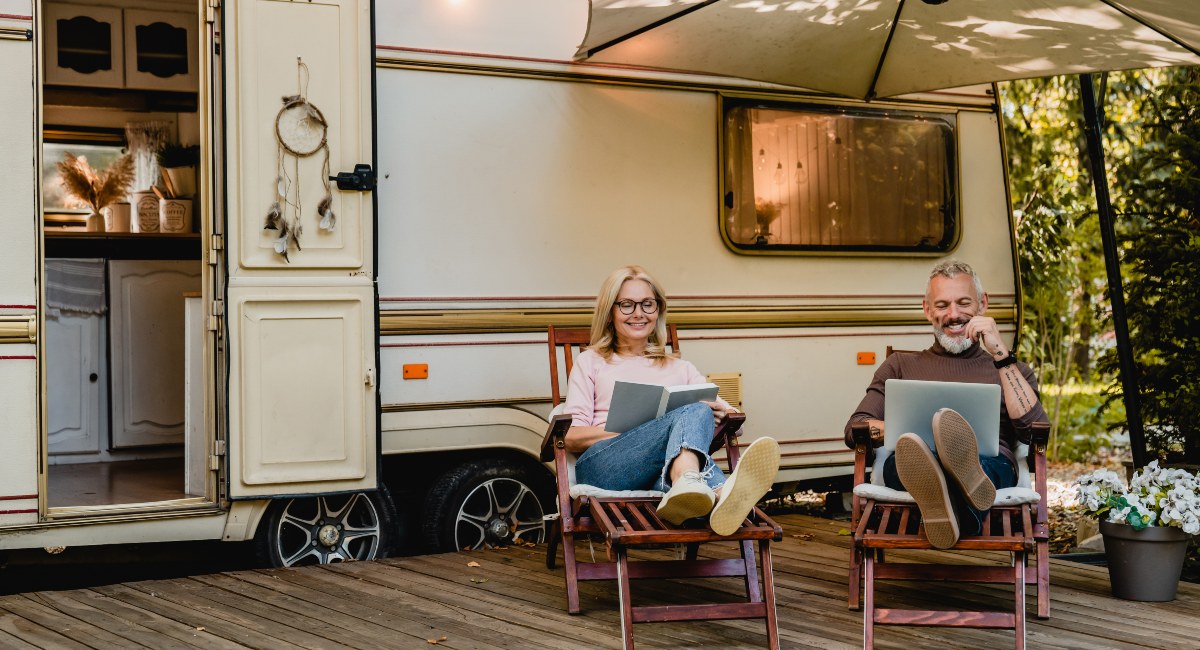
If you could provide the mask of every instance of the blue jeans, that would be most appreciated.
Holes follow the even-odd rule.
[[[951,499],[960,528],[960,535],[965,536],[978,535],[982,530],[982,522],[985,511],[976,509],[969,504],[956,483],[947,476],[946,483],[949,489]],[[1017,477],[1016,469],[1011,461],[1005,456],[980,456],[980,462],[984,472],[998,490],[1015,486]],[[895,453],[884,461],[883,476],[886,487],[899,490],[905,490],[896,468]]]
[[[656,419],[629,430],[615,437],[596,442],[577,459],[575,467],[577,482],[609,490],[668,490],[670,485],[668,468],[673,460],[685,449],[693,450],[703,458],[701,473],[708,485],[715,489],[725,482],[724,474],[707,453],[714,434],[713,411],[704,403],[693,403],[667,413]]]

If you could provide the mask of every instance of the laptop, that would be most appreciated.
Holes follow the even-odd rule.
[[[999,454],[999,432],[1001,389],[1000,385],[952,382],[888,379],[885,383],[885,449],[894,450],[898,439],[904,433],[917,433],[931,449],[935,449],[932,427],[932,417],[940,408],[950,408],[962,415],[975,431],[980,455],[995,456]]]

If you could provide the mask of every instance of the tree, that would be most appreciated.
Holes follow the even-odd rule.
[[[1136,364],[1138,368],[1142,416],[1147,425],[1147,445],[1160,455],[1180,455],[1188,463],[1200,462],[1200,317],[1200,177],[1200,68],[1177,68],[1163,71],[1146,98],[1138,122],[1126,130],[1138,129],[1140,137],[1131,139],[1130,155],[1113,165],[1116,190],[1114,196],[1125,250],[1128,314]],[[1105,355],[1103,368],[1115,368],[1115,355]]]

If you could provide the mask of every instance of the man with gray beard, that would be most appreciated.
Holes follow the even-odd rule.
[[[897,441],[895,452],[884,464],[883,475],[885,486],[910,492],[919,507],[930,543],[939,549],[955,545],[959,537],[979,534],[984,512],[993,505],[996,489],[1015,486],[1017,473],[1013,448],[1032,423],[1049,421],[1037,395],[1035,374],[1027,364],[1017,361],[1000,336],[995,320],[984,315],[989,301],[978,276],[968,264],[953,260],[940,263],[931,270],[923,302],[924,314],[933,327],[934,345],[920,352],[890,355],[877,369],[863,399],[845,427],[845,441],[853,449],[851,425],[861,422],[869,424],[873,446],[884,444],[884,391],[887,378],[997,384],[1001,386],[1000,455],[992,457],[979,457],[974,433],[963,418],[947,408],[934,415],[933,428],[937,454],[914,434],[903,434]]]

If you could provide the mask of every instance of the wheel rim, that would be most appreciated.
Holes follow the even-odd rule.
[[[273,532],[274,550],[280,565],[286,567],[311,564],[326,564],[345,561],[374,559],[380,545],[381,535],[380,518],[374,502],[364,493],[355,493],[348,495],[294,499],[286,503],[279,515]]]
[[[540,543],[544,541],[544,511],[534,492],[522,482],[507,478],[495,478],[482,483],[468,494],[458,512],[455,521],[455,548],[466,550],[477,549],[486,545],[503,546],[519,540],[523,542]]]

